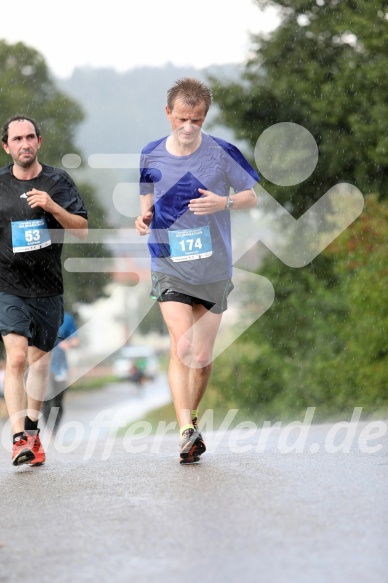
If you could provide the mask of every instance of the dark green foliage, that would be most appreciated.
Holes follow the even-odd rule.
[[[325,252],[304,268],[292,270],[270,255],[259,272],[273,283],[276,295],[274,303],[268,312],[249,328],[229,350],[219,357],[212,380],[215,385],[221,387],[225,397],[231,399],[238,394],[240,406],[271,416],[289,416],[301,413],[309,406],[317,407],[316,419],[361,406],[366,414],[379,411],[388,405],[388,295],[388,272],[386,254],[388,235],[388,204],[377,202],[376,197],[369,196],[362,216],[333,243]]]
[[[220,81],[215,76],[211,78],[216,103],[221,107],[221,121],[234,130],[237,138],[246,140],[252,154],[259,135],[271,125],[280,122],[292,122],[302,125],[311,132],[319,146],[319,160],[315,171],[307,181],[293,187],[279,187],[265,180],[261,184],[297,218],[337,182],[348,182],[357,186],[366,197],[366,206],[361,216],[328,249],[304,269],[291,269],[269,255],[259,272],[274,284],[276,297],[273,306],[219,359],[212,380],[232,402],[238,396],[240,406],[270,417],[299,415],[309,406],[317,406],[315,420],[363,406],[363,413],[382,412],[388,405],[388,282],[387,253],[388,229],[387,185],[388,175],[388,75],[388,4],[380,0],[363,1],[327,0],[256,0],[259,7],[278,6],[282,16],[281,25],[268,37],[258,36],[252,37],[252,55],[239,81]]]
[[[283,22],[268,39],[258,35],[253,38],[253,55],[247,66],[240,82],[218,82],[216,78],[212,79],[215,101],[222,109],[221,120],[235,131],[236,137],[247,140],[252,153],[259,135],[272,124],[288,121],[302,125],[312,133],[319,147],[319,163],[313,175],[305,182],[292,188],[280,188],[265,181],[261,183],[282,203],[291,202],[294,216],[299,216],[304,211],[336,182],[352,182],[364,193],[378,192],[381,198],[386,197],[385,183],[388,177],[388,138],[386,121],[388,117],[388,77],[386,73],[388,66],[388,38],[387,3],[380,0],[347,2],[343,0],[321,2],[302,0],[298,2],[257,0],[257,4],[263,8],[273,4],[282,8]]]
[[[14,45],[9,45],[4,41],[0,41],[0,100],[2,121],[1,126],[10,115],[25,114],[36,119],[40,127],[43,138],[42,151],[42,158],[46,164],[61,166],[62,157],[68,153],[79,153],[73,142],[77,125],[84,119],[84,113],[78,104],[64,93],[59,91],[51,77],[43,57],[34,49],[28,47],[20,42]],[[2,149],[0,157],[0,166],[10,163],[10,159]]]
[[[328,253],[335,261],[336,271],[343,282],[342,289],[348,305],[348,317],[340,331],[345,347],[343,359],[337,358],[339,383],[347,387],[348,393],[344,392],[346,398],[352,392],[355,398],[368,407],[382,407],[388,403],[388,266],[387,255],[388,233],[388,203],[378,203],[376,196],[369,196],[366,201],[366,205],[363,215],[336,241],[328,248]]]

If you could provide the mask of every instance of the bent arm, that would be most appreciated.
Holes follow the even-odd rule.
[[[27,192],[28,202],[31,208],[39,207],[52,215],[63,228],[81,240],[86,240],[88,233],[88,220],[83,216],[70,213],[53,200],[47,192],[32,189],[31,191]]]
[[[228,198],[203,189],[198,189],[202,196],[199,198],[191,200],[188,207],[195,215],[206,215],[211,214],[225,210]],[[233,202],[233,210],[243,210],[255,207],[257,203],[257,197],[253,188],[251,188],[231,195],[230,197]]]
[[[253,188],[246,190],[237,193],[230,196],[233,202],[233,210],[243,210],[253,208],[257,205],[257,196]]]
[[[76,348],[79,344],[79,337],[76,335],[70,335],[70,336],[61,341],[58,345],[60,349],[65,351],[66,352],[72,348]]]
[[[154,211],[154,196],[151,192],[150,194],[141,195],[141,215],[137,217],[135,223],[135,227],[137,231],[140,235],[144,235],[149,234],[149,226],[152,220],[153,215]]]
[[[78,238],[82,240],[86,239],[88,235],[88,220],[84,217],[70,213],[55,203],[57,209],[49,211],[60,224],[66,230]]]

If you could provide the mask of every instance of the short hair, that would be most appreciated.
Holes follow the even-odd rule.
[[[36,134],[37,138],[41,137],[40,129],[36,121],[32,118],[28,116],[20,114],[16,114],[18,115],[11,116],[5,123],[2,128],[2,143],[8,144],[8,136],[9,126],[11,122],[18,121],[27,121],[31,123],[34,127]]]
[[[206,112],[206,115],[212,103],[213,98],[211,89],[204,83],[192,77],[185,77],[177,80],[174,84],[167,92],[167,104],[170,110],[172,111],[177,98],[181,98],[184,103],[193,107],[198,106],[201,102],[205,103]]]

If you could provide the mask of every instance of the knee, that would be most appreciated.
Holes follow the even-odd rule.
[[[181,361],[192,368],[203,369],[212,364],[212,349],[203,346],[195,347],[188,336],[184,335],[179,340],[176,345],[176,355]]]
[[[7,354],[7,361],[6,368],[12,372],[16,374],[20,373],[24,373],[27,367],[27,352],[20,348],[11,350]]]
[[[44,375],[48,375],[49,371],[50,362],[48,357],[45,354],[44,356],[36,360],[32,363],[31,364],[31,369],[33,369],[37,374]]]
[[[176,353],[178,357],[181,361],[185,362],[189,359],[191,362],[192,354],[192,345],[190,340],[186,335],[182,335],[176,343]]]
[[[204,350],[203,349],[199,351],[194,353],[192,366],[195,368],[199,369],[203,369],[209,366],[212,362],[212,351]]]

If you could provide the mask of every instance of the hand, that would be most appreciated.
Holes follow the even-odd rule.
[[[198,191],[203,195],[199,198],[191,200],[188,206],[189,210],[193,212],[196,215],[206,215],[215,213],[224,210],[226,202],[226,198],[218,195],[210,191],[199,188]]]
[[[145,214],[138,217],[137,218],[135,222],[135,227],[139,235],[146,235],[150,233],[150,231],[149,227],[152,220],[153,215],[152,211],[147,211]]]
[[[39,207],[46,211],[46,212],[50,212],[54,211],[57,206],[55,202],[52,199],[47,192],[37,190],[34,188],[26,193],[28,198],[27,201],[31,208]]]
[[[71,346],[70,342],[65,339],[60,342],[59,341],[58,347],[62,350],[66,352],[70,350]]]

